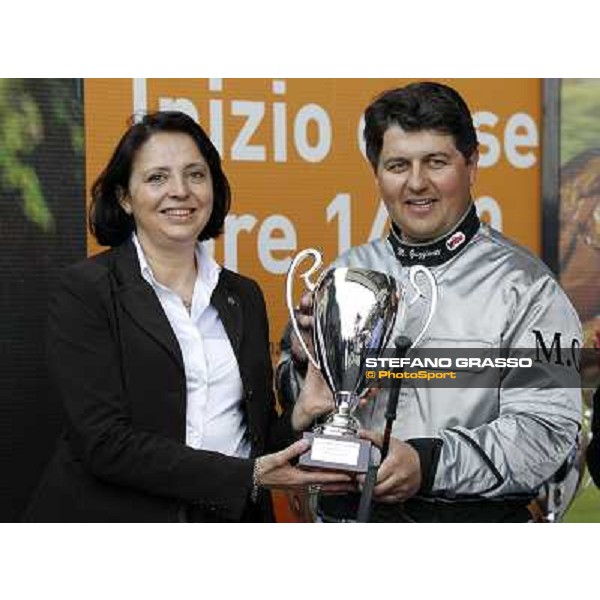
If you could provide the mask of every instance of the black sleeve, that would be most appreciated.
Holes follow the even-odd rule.
[[[412,438],[405,442],[415,449],[419,456],[421,473],[421,485],[419,489],[419,494],[427,494],[431,492],[433,485],[441,450],[443,442],[440,438]]]
[[[266,368],[265,376],[267,380],[265,386],[268,396],[267,400],[269,415],[269,423],[266,438],[266,451],[271,452],[281,450],[295,441],[300,436],[293,430],[291,419],[294,404],[281,404],[278,411],[274,388],[274,377],[269,348],[269,325],[265,301],[261,289],[254,281],[255,295],[258,304],[257,315],[261,323],[260,331],[264,334],[260,342],[261,350],[266,356],[265,364]]]

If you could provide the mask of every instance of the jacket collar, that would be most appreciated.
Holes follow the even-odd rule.
[[[184,372],[184,365],[179,344],[159,301],[152,287],[142,276],[136,250],[132,240],[128,240],[113,250],[112,270],[115,282],[115,293],[125,312],[150,336],[163,346]],[[211,297],[211,304],[216,308],[239,363],[239,352],[243,329],[242,307],[231,272],[223,268],[215,289]]]
[[[142,276],[136,251],[132,240],[129,239],[113,251],[112,271],[116,285],[115,294],[123,309],[132,320],[151,337],[166,349],[169,354],[180,368],[185,373],[182,355],[177,339],[163,310],[159,300],[151,286]]]
[[[401,231],[393,223],[388,236],[388,241],[401,264],[406,266],[421,265],[431,267],[443,264],[458,255],[479,230],[480,223],[475,206],[472,202],[462,217],[452,230],[443,236],[430,242],[419,244],[410,244],[403,241],[401,237]]]

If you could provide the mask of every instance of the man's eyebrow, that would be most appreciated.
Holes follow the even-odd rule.
[[[450,158],[451,154],[444,151],[434,151],[436,152],[432,152],[425,155],[424,158],[428,158],[439,157]]]
[[[426,159],[437,157],[451,158],[451,154],[447,152],[443,151],[435,151],[427,153],[420,157],[421,160]],[[389,156],[383,160],[384,164],[388,164],[390,162],[401,161],[405,161],[410,162],[411,159],[403,155],[400,154]]]
[[[388,157],[384,159],[384,164],[386,164],[390,162],[399,161],[408,161],[409,159],[401,155],[394,155]]]

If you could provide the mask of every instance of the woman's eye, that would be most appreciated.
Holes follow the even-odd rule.
[[[164,181],[165,177],[166,177],[165,174],[161,173],[152,173],[154,174],[149,175],[147,179],[148,182],[153,183],[158,183]]]
[[[198,181],[204,179],[205,175],[203,171],[192,171],[190,175],[193,180]]]

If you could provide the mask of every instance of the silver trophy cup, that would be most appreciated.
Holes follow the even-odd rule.
[[[311,442],[311,449],[300,458],[299,465],[309,468],[325,468],[363,473],[367,471],[371,458],[371,442],[357,437],[360,424],[354,414],[360,399],[367,391],[370,383],[365,366],[366,357],[380,357],[388,344],[393,330],[404,332],[408,308],[420,299],[428,300],[429,310],[422,328],[410,346],[417,346],[430,325],[437,303],[437,286],[432,273],[425,266],[415,266],[403,271],[402,281],[383,273],[369,269],[339,267],[323,272],[315,284],[309,279],[321,266],[322,256],[316,249],[306,249],[298,254],[291,263],[286,282],[286,299],[292,325],[300,343],[313,365],[320,370],[334,396],[335,409],[323,424],[304,434]],[[314,259],[313,264],[301,277],[307,290],[313,294],[313,344],[316,356],[311,354],[299,330],[293,303],[293,283],[296,270],[308,256]],[[428,280],[430,295],[423,293],[417,280],[420,275]],[[410,299],[407,290],[414,291]]]
[[[335,469],[356,472],[366,472],[370,461],[371,443],[358,437],[360,423],[354,415],[360,398],[367,390],[369,381],[366,377],[365,360],[367,356],[378,356],[385,348],[391,334],[400,307],[404,306],[403,291],[394,278],[376,271],[356,268],[336,268],[325,271],[314,285],[309,277],[321,264],[321,255],[315,249],[307,249],[297,255],[290,267],[287,280],[287,302],[293,328],[310,360],[321,372],[334,395],[335,409],[324,424],[303,435],[311,441],[311,450],[301,457],[299,464],[306,467]],[[311,354],[302,337],[295,316],[292,299],[293,278],[298,265],[309,255],[315,259],[313,266],[302,276],[306,288],[313,293],[313,313],[314,319],[313,340],[316,356]]]

